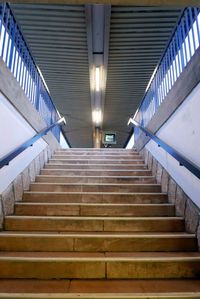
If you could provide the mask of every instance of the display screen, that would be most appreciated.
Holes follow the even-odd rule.
[[[104,139],[106,143],[110,143],[111,141],[111,143],[115,142],[115,138],[116,140],[115,135],[116,134],[105,134],[105,135]]]

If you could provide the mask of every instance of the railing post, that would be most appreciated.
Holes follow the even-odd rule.
[[[39,104],[40,99],[41,85],[41,81],[39,76],[37,72],[37,77],[36,92],[35,107],[38,112],[39,112],[39,110],[40,102]]]

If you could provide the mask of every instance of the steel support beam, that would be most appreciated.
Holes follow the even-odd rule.
[[[93,141],[94,147],[100,147],[100,132],[102,127],[104,110],[105,95],[107,76],[108,55],[109,45],[110,21],[111,9],[111,5],[85,5],[87,33],[88,51],[89,72],[90,76],[90,83],[91,105],[92,115],[96,112],[101,114],[101,119],[98,123],[93,120]],[[96,82],[97,78],[95,77],[96,68],[99,69],[99,82],[100,84],[98,92],[96,89]]]
[[[89,3],[92,4],[122,5],[147,6],[196,6],[200,6],[200,0],[90,0]],[[86,4],[89,2],[85,0],[34,0],[34,4],[38,3],[55,4]],[[33,0],[11,0],[10,3],[33,3]]]

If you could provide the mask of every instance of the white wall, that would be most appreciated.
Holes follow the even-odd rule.
[[[20,114],[10,103],[1,92],[0,94],[0,158],[1,158],[30,138],[35,135],[36,132],[34,130],[26,121]],[[27,149],[17,157],[7,166],[3,167],[0,171],[0,193],[2,193],[7,187],[16,177],[19,174],[28,166],[31,162],[48,144],[42,139],[40,139],[31,147]]]
[[[188,159],[193,162],[200,167],[200,83],[191,93],[185,101],[181,105],[171,117],[162,127],[157,133],[157,136],[171,146]],[[150,141],[146,146],[146,147],[152,154],[157,159],[191,199],[200,207],[200,180],[193,175],[186,169],[178,164],[178,162],[163,150],[156,145],[154,141]]]
[[[62,149],[66,149],[70,147],[69,146],[64,137],[62,131],[60,133],[60,144]]]

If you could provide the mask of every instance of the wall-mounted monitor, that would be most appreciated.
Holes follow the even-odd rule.
[[[105,144],[116,144],[116,133],[114,132],[103,132],[102,139],[102,143]]]

